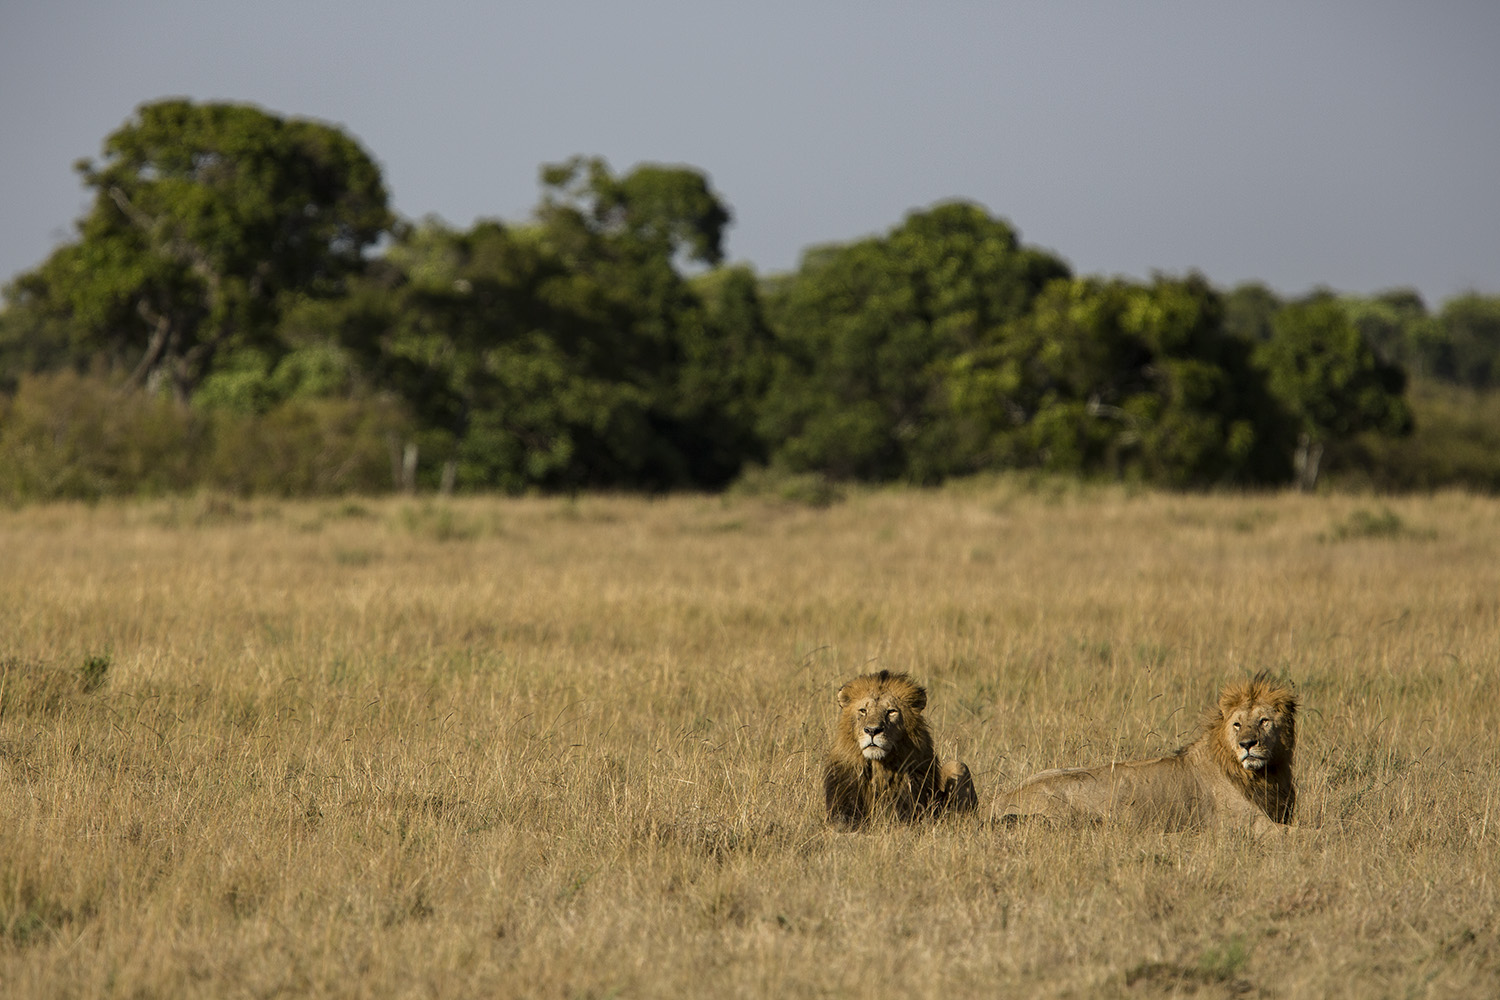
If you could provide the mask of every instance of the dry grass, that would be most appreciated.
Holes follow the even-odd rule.
[[[523,996],[1464,996],[1493,995],[1500,980],[1500,749],[1500,502],[1455,494],[1403,499],[1141,495],[995,480],[934,492],[863,492],[824,510],[753,498],[611,498],[266,504],[212,499],[0,512],[0,993],[26,997]],[[837,683],[873,663],[910,671],[928,682],[941,751],[960,746],[984,796],[1040,767],[1154,753],[1175,746],[1220,684],[1262,667],[1297,681],[1304,705],[1299,762],[1304,831],[1290,844],[1245,843],[1215,831],[1169,836],[1108,829],[1006,829],[970,821],[835,834],[821,823],[818,774]]]

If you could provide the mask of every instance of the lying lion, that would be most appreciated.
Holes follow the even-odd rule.
[[[927,692],[907,675],[884,670],[854,678],[840,688],[837,697],[840,712],[824,775],[825,799],[829,821],[855,827],[869,819],[886,816],[906,820],[925,818],[949,810],[968,812],[977,808],[977,795],[967,766],[959,761],[941,764],[933,748],[933,741],[923,713]]]
[[[1100,767],[1054,769],[1035,774],[1002,797],[994,814],[1004,821],[1036,816],[1055,821],[1120,821],[1172,830],[1215,823],[1246,826],[1258,832],[1283,828],[1292,821],[1296,799],[1292,771],[1297,700],[1292,691],[1258,674],[1254,679],[1225,688],[1216,706],[1206,713],[1193,740],[1171,755],[1149,760],[1118,762]]]

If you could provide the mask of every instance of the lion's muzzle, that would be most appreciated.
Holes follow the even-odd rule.
[[[890,738],[886,735],[884,726],[864,726],[859,735],[859,740],[862,756],[867,760],[879,760],[884,758],[890,749]]]
[[[1258,739],[1239,740],[1236,750],[1241,766],[1248,770],[1261,770],[1266,766],[1269,755]]]

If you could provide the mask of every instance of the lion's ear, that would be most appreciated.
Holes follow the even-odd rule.
[[[837,693],[836,698],[838,705],[841,709],[848,706],[850,700],[850,696],[847,690],[847,684],[840,687]]]

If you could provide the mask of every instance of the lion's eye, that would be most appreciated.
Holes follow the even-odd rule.
[[[858,715],[862,717],[866,715],[867,711],[864,707],[858,708]]]
[[[1260,725],[1263,727],[1269,726],[1271,720],[1268,718],[1262,718],[1260,721]]]
[[[899,719],[899,711],[895,709],[890,709],[887,713],[887,718],[893,721]]]
[[[1232,722],[1232,726],[1235,730],[1239,730],[1241,727],[1241,723],[1237,722]]]

